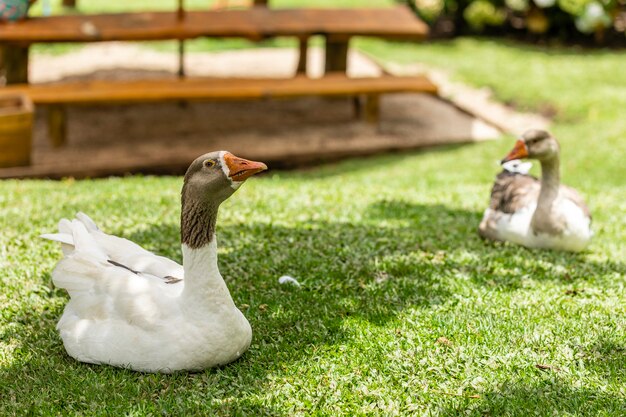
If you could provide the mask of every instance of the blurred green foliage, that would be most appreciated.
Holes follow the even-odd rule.
[[[501,34],[515,33],[520,34],[526,33],[560,38],[564,40],[579,39],[594,39],[600,43],[608,41],[622,43],[626,43],[626,0],[397,0],[402,3],[406,3],[422,18],[430,24],[434,37],[459,35],[468,33]]]

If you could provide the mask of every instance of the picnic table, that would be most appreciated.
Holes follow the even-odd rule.
[[[384,77],[367,81],[351,79],[346,76],[349,43],[353,37],[362,36],[418,41],[427,37],[428,27],[412,13],[408,7],[345,9],[274,9],[264,6],[265,1],[257,0],[255,6],[241,10],[200,10],[186,11],[180,1],[178,10],[174,11],[82,15],[78,14],[44,17],[34,17],[12,24],[0,24],[0,45],[4,51],[2,64],[8,87],[4,91],[21,92],[30,96],[35,104],[50,105],[49,118],[50,133],[55,144],[63,144],[65,136],[65,104],[111,103],[175,99],[244,99],[277,96],[322,95],[366,95],[365,115],[367,120],[376,121],[378,112],[378,96],[386,92],[423,92],[436,95],[436,87],[424,77]],[[70,83],[41,87],[28,84],[28,52],[31,45],[38,43],[84,43],[114,41],[154,41],[158,40],[177,40],[181,42],[179,80],[166,79],[159,81],[128,83],[112,81],[91,85],[87,90],[84,83]],[[203,37],[224,38],[243,38],[255,41],[277,37],[293,37],[299,39],[300,53],[295,78],[283,79],[278,90],[275,80],[252,79],[244,80],[187,79],[184,75],[182,41]],[[325,38],[325,75],[333,75],[332,80],[323,81],[306,78],[308,40],[317,34]],[[191,98],[189,85],[194,85],[196,90]],[[165,95],[154,95],[151,91],[166,91]],[[256,88],[255,93],[250,92],[251,84]]]

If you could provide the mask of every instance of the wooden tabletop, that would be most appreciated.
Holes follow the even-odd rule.
[[[90,15],[66,15],[47,17],[35,17],[16,23],[0,23],[0,42],[7,42],[24,44],[54,42],[144,41],[174,39],[190,39],[200,37],[239,37],[254,40],[279,36],[307,37],[314,35],[331,35],[338,39],[354,36],[368,36],[398,39],[420,40],[428,34],[428,27],[405,6],[390,8],[336,9],[269,9],[261,6],[243,10],[213,11],[187,11],[183,20],[178,20],[176,12],[157,12]]]

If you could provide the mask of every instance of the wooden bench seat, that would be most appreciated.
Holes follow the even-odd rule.
[[[286,79],[196,78],[172,78],[131,81],[94,81],[48,84],[15,85],[4,88],[0,92],[15,93],[19,92],[27,94],[35,104],[53,105],[58,104],[122,104],[126,103],[193,100],[231,100],[277,98],[305,96],[341,96],[365,94],[377,94],[397,92],[415,92],[436,94],[438,88],[424,76],[408,77],[383,76],[374,78],[350,78],[340,75],[331,75],[321,78],[313,79],[302,76]]]
[[[65,105],[122,104],[145,102],[232,100],[284,98],[307,96],[354,96],[365,95],[368,99],[365,104],[365,119],[374,122],[378,119],[378,96],[385,93],[406,92],[437,94],[437,87],[424,76],[406,77],[383,76],[374,78],[350,78],[337,74],[315,79],[299,76],[289,79],[259,79],[173,78],[133,81],[94,81],[39,85],[26,84],[9,86],[0,90],[0,94],[24,93],[37,105],[49,105],[48,118],[52,143],[58,146],[64,143],[66,132]]]

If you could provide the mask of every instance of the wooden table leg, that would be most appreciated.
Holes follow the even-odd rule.
[[[325,73],[327,74],[335,72],[339,72],[345,74],[347,73],[347,64],[349,45],[349,38],[338,39],[334,39],[327,36],[326,38],[325,57]],[[352,100],[353,111],[356,117],[360,117],[362,112],[360,98],[356,95]]]
[[[1,52],[1,60],[2,64],[0,65],[4,70],[7,84],[15,84],[28,83],[28,76],[29,46],[3,45]]]
[[[183,40],[179,40],[178,43],[178,77],[180,78],[184,78],[185,76],[185,41]]]
[[[366,122],[373,124],[378,124],[380,117],[380,96],[377,94],[368,94],[366,96],[364,110],[364,118]]]
[[[296,73],[298,75],[302,74],[306,75],[307,69],[308,44],[309,38],[300,38],[299,41],[299,59],[297,68]]]
[[[52,105],[48,107],[47,112],[48,129],[50,140],[54,148],[62,147],[67,141],[67,119],[66,108],[61,105]]]
[[[349,39],[331,39],[330,37],[326,37],[325,60],[325,73],[334,72],[341,72],[345,73],[347,69],[347,60],[349,43]]]
[[[362,118],[363,112],[363,107],[360,95],[356,95],[352,97],[352,102],[354,118],[358,120]]]
[[[184,39],[178,39],[178,78],[185,78],[185,61],[184,63],[185,55],[185,43]],[[177,19],[179,23],[183,22],[186,16],[184,4],[184,0],[178,0],[177,11]]]

